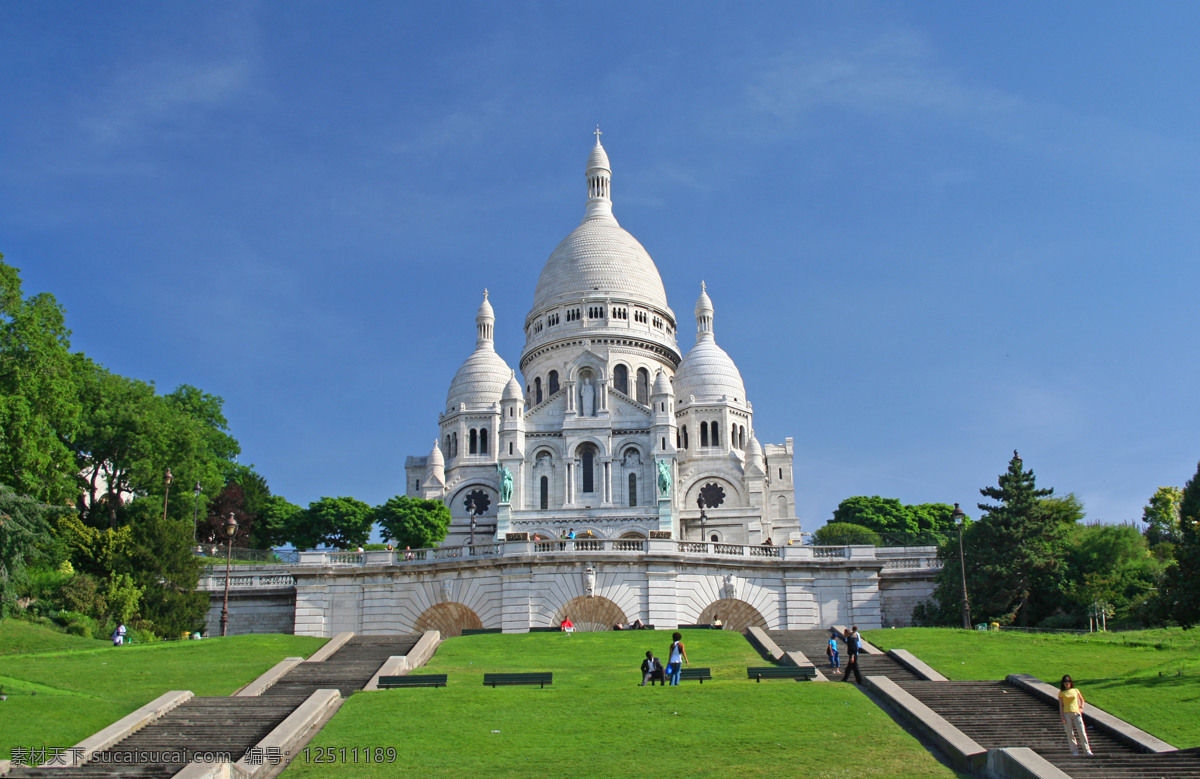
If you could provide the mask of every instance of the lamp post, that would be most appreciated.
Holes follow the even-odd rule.
[[[195,503],[194,507],[193,528],[193,542],[198,544],[198,532],[197,528],[198,518],[198,501],[202,491],[201,483],[197,481],[194,487]]]
[[[706,524],[707,518],[705,510],[705,504],[704,497],[698,494],[697,501],[697,505],[700,510],[701,538],[701,542],[707,543],[706,528]]]
[[[164,497],[163,520],[165,521],[167,517],[167,513],[169,490],[170,485],[173,481],[173,477],[169,468],[167,468],[164,477]]]
[[[971,621],[965,573],[965,560],[963,544],[963,530],[965,523],[966,515],[960,508],[959,504],[955,503],[951,517],[958,529],[960,558],[960,567],[962,590],[963,628],[967,630],[971,630]]]
[[[222,637],[226,636],[228,620],[228,600],[230,580],[231,552],[233,539],[237,532],[238,524],[231,512],[221,527],[227,539],[227,564],[225,582],[223,606],[220,621],[220,633]]]
[[[477,527],[477,519],[473,514],[470,521],[470,544],[472,548],[475,544],[475,535]]]

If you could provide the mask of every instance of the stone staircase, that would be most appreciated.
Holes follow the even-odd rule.
[[[1006,681],[931,681],[897,680],[897,684],[984,748],[1025,747],[1032,749],[1065,773],[1077,779],[1105,779],[1167,777],[1200,777],[1200,755],[1193,750],[1155,754],[1145,753],[1090,724],[1086,730],[1095,757],[1071,756],[1056,706]]]
[[[781,648],[786,651],[798,651],[804,654],[808,660],[833,679],[841,679],[840,675],[832,677],[832,672],[828,670],[828,659],[825,653],[825,648],[831,632],[827,630],[777,630],[767,631],[767,635]],[[917,680],[921,678],[887,655],[871,655],[860,652],[859,659],[860,672],[864,676],[884,676],[897,682]],[[841,666],[844,671],[848,653],[843,642],[839,642]]]
[[[8,777],[76,777],[80,779],[99,777],[144,777],[157,779],[171,777],[199,756],[222,753],[222,758],[236,762],[273,730],[317,689],[338,689],[344,697],[363,687],[389,656],[407,654],[420,636],[355,636],[324,662],[300,663],[258,697],[196,697],[188,700],[80,766],[42,768],[13,766]]]

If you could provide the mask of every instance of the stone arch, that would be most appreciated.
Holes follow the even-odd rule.
[[[552,624],[558,626],[565,617],[570,619],[578,632],[595,632],[611,630],[614,624],[626,624],[628,621],[624,612],[615,602],[600,596],[587,597],[579,596],[569,601],[557,610]]]
[[[456,602],[443,602],[426,609],[418,618],[414,624],[414,632],[419,633],[429,630],[436,630],[440,631],[442,638],[460,636],[465,628],[483,628],[481,620],[473,610],[463,604]]]
[[[725,498],[723,506],[747,506],[746,498],[740,484],[726,476],[712,473],[697,475],[691,478],[681,492],[683,496],[683,505],[692,507],[696,505],[696,499],[701,489],[708,483],[717,483],[725,490]]]
[[[767,621],[757,609],[747,602],[734,598],[724,598],[708,605],[701,613],[696,624],[709,624],[719,615],[725,629],[741,632],[753,625],[767,630],[768,625]]]
[[[645,540],[647,537],[645,533],[635,530],[628,530],[621,533],[619,537],[620,539],[635,540]]]

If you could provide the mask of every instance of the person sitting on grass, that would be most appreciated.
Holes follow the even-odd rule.
[[[662,687],[666,682],[664,669],[660,660],[653,655],[653,651],[646,651],[646,659],[642,661],[641,669],[644,678],[639,686],[646,686],[648,681],[652,687],[656,679]]]

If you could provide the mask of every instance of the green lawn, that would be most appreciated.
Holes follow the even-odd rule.
[[[745,666],[764,664],[741,634],[719,631],[686,631],[684,639],[692,665],[712,668],[713,681],[640,689],[638,666],[647,648],[664,657],[670,633],[659,631],[561,634],[486,635],[448,639],[428,665],[428,671],[450,674],[447,689],[414,688],[354,694],[310,746],[308,763],[302,754],[287,771],[290,778],[346,773],[356,776],[431,775],[546,776],[884,776],[955,776],[851,685],[785,681],[758,684],[746,679]],[[483,672],[551,670],[555,675],[552,687],[482,687]],[[395,747],[398,763],[367,763],[363,749]],[[313,762],[318,747],[347,748],[334,764]]]
[[[882,649],[906,649],[952,680],[999,679],[1011,673],[1028,673],[1054,685],[1065,674],[1070,674],[1089,702],[1180,748],[1200,747],[1200,717],[1195,716],[1200,698],[1200,631],[1174,629],[1080,635],[968,631],[959,629],[912,628],[864,632],[864,638]]]
[[[0,623],[0,686],[9,697],[0,703],[0,721],[3,725],[0,741],[0,760],[8,757],[13,746],[69,747],[169,690],[191,690],[199,696],[221,696],[231,694],[287,656],[307,656],[323,645],[327,639],[284,635],[250,635],[225,638],[113,647],[110,642],[69,636],[47,628],[7,619]]]

